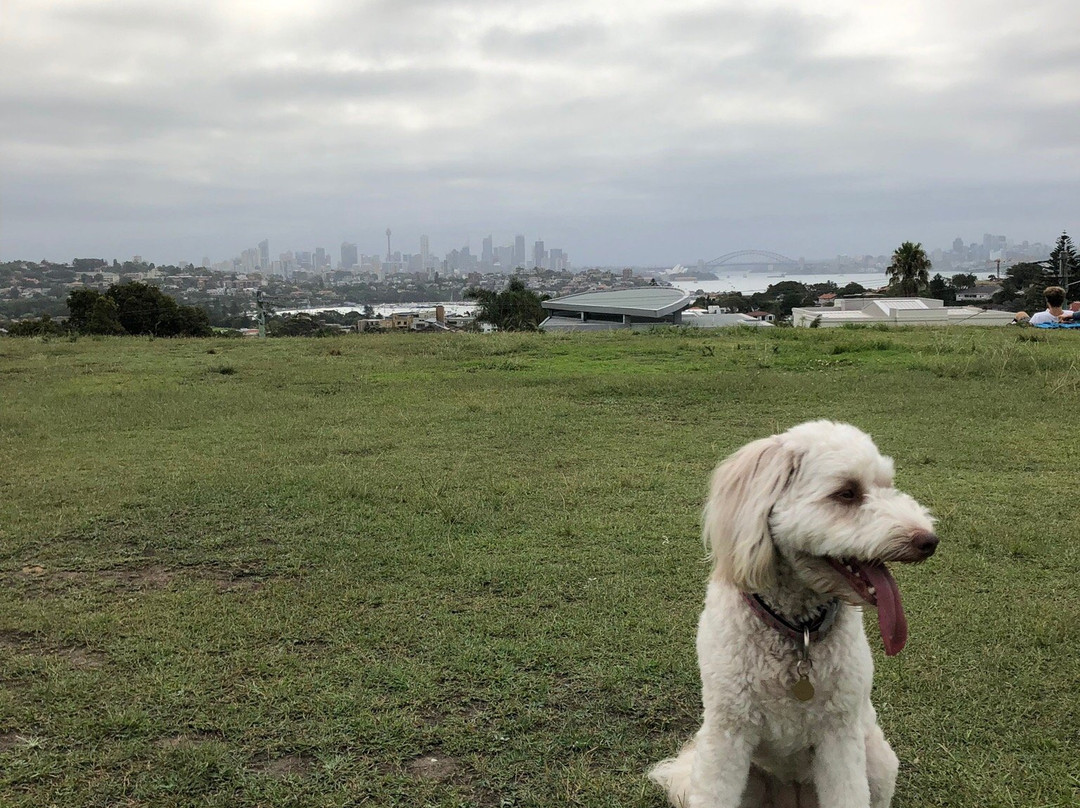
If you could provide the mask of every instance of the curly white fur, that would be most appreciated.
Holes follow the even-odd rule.
[[[704,538],[715,562],[698,628],[697,649],[701,673],[704,714],[701,729],[676,757],[658,763],[649,773],[678,808],[888,808],[894,792],[898,761],[878,726],[870,698],[873,662],[862,624],[861,606],[865,601],[826,558],[874,561],[919,561],[931,555],[937,543],[930,514],[911,497],[892,488],[893,465],[864,433],[849,425],[817,420],[743,447],[715,470],[704,514]],[[743,593],[756,593],[778,611],[795,619],[807,618],[835,597],[844,601],[832,628],[811,650],[814,699],[801,703],[790,694],[798,650],[793,641],[765,625],[744,601]]]

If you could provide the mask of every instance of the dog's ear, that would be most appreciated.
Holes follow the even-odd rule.
[[[773,581],[775,550],[768,523],[771,510],[798,470],[798,457],[775,436],[756,441],[743,447],[718,466],[712,477],[710,492],[703,512],[703,538],[714,564],[714,576],[748,592],[761,591]]]

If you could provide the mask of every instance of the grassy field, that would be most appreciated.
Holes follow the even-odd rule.
[[[874,630],[879,718],[902,761],[896,806],[1072,806],[1080,804],[1080,534],[1076,521],[1080,455],[1072,432],[1080,410],[1080,345],[1076,334],[976,328],[947,331],[801,330],[480,336],[390,335],[325,340],[0,340],[0,806],[663,806],[662,796],[642,778],[648,764],[671,753],[697,728],[700,706],[693,636],[706,576],[698,516],[709,472],[718,459],[750,440],[817,416],[850,421],[869,431],[897,464],[899,484],[934,510],[944,542],[929,564],[896,570],[912,630],[903,654],[885,660]]]

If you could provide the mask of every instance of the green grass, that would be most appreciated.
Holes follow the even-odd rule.
[[[1080,346],[1074,334],[974,328],[949,330],[797,330],[468,336],[394,335],[311,340],[2,340],[0,351],[0,805],[36,806],[662,806],[662,796],[642,779],[648,764],[671,753],[696,729],[700,707],[693,634],[707,572],[699,539],[699,512],[708,474],[717,460],[747,441],[818,416],[850,421],[869,431],[898,465],[898,483],[937,513],[943,544],[931,563],[897,570],[911,626],[911,641],[896,659],[879,656],[875,695],[881,721],[902,762],[896,806],[1066,806],[1080,803],[1080,539],[1076,525],[1079,451],[1071,431],[1080,408]]]

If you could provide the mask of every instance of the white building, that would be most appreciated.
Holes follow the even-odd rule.
[[[748,314],[726,311],[721,311],[721,307],[715,306],[709,306],[708,311],[692,308],[682,311],[682,325],[686,326],[704,328],[713,328],[737,326],[759,327],[772,328],[774,323],[753,317]]]
[[[926,298],[848,298],[836,300],[832,308],[793,308],[792,321],[795,326],[809,327],[816,321],[819,327],[834,327],[847,324],[930,325],[1007,325],[1013,321],[1013,314],[1009,312],[986,310],[971,306],[945,307],[942,300]]]
[[[956,296],[957,301],[966,302],[989,302],[997,292],[1001,291],[1001,287],[996,285],[988,284],[983,284],[963,289],[957,291]]]

